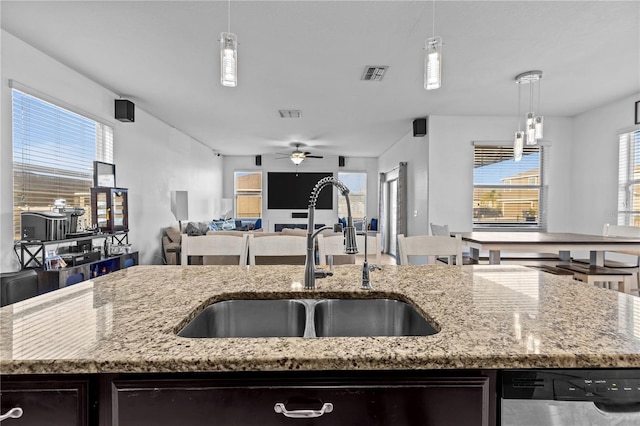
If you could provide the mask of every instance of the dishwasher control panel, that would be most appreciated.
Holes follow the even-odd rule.
[[[547,370],[505,370],[501,372],[502,399],[538,399],[568,401],[582,401],[632,403],[640,402],[640,369],[566,369],[558,370],[551,369]]]

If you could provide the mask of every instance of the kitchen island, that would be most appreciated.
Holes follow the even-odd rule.
[[[360,290],[361,267],[357,265],[336,266],[334,276],[318,281],[318,290],[302,290],[303,266],[137,266],[0,309],[1,334],[0,370],[5,377],[89,378],[100,383],[99,389],[131,390],[131,385],[105,385],[123,377],[143,378],[150,374],[165,380],[182,377],[210,379],[218,373],[227,379],[254,377],[293,377],[304,373],[316,380],[326,372],[347,372],[358,380],[382,372],[411,381],[410,377],[451,377],[477,387],[483,395],[495,393],[495,378],[490,371],[521,368],[640,368],[640,298],[518,266],[386,266],[371,274],[374,291]],[[388,337],[254,338],[197,339],[180,337],[175,334],[204,308],[217,301],[233,299],[275,299],[280,298],[386,298],[406,301],[435,326],[439,333],[428,336]],[[490,416],[481,424],[490,424],[496,419]],[[483,384],[479,377],[489,378]]]

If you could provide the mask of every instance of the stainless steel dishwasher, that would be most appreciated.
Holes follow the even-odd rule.
[[[550,370],[504,370],[501,375],[501,426],[507,426],[635,426],[640,425],[640,369],[576,369]]]

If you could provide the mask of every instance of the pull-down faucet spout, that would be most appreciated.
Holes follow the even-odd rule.
[[[346,200],[347,210],[347,225],[344,230],[345,254],[354,254],[358,253],[355,229],[351,212],[349,196],[349,190],[343,182],[329,175],[317,182],[313,189],[309,200],[308,213],[307,240],[304,283],[304,289],[316,289],[315,278],[323,278],[332,274],[332,272],[317,268],[315,264],[315,239],[319,232],[330,227],[326,226],[314,231],[314,215],[317,199],[320,192],[323,188],[329,185],[333,185],[337,187]]]

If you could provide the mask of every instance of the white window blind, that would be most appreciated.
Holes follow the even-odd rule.
[[[473,218],[474,228],[491,227],[520,227],[546,229],[546,211],[545,206],[546,192],[544,178],[545,149],[541,146],[524,146],[522,160],[517,162],[513,160],[513,146],[504,146],[474,145],[474,173]]]
[[[619,135],[619,165],[618,188],[618,225],[625,225],[640,226],[640,131],[625,133]]]
[[[90,189],[93,185],[93,160],[113,163],[113,129],[106,125],[87,118],[18,90],[12,89],[13,165],[14,191],[14,233],[16,239],[20,239],[20,211],[51,211],[55,199],[64,198],[68,206],[85,208],[85,214],[81,219],[84,224],[90,225]]]

